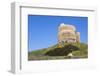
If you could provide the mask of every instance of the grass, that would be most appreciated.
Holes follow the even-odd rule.
[[[83,58],[87,58],[88,56],[88,45],[83,43],[76,43],[72,44],[72,45],[77,47],[80,49],[74,50],[71,52],[73,55],[73,57],[71,58],[67,56],[69,54],[65,54],[67,50],[68,51],[69,51],[68,48],[69,47],[65,47],[69,45],[71,44],[66,43],[64,46],[64,47],[63,47],[59,49],[58,49],[57,45],[58,46],[57,44],[53,46],[43,49],[33,51],[29,52],[28,53],[28,60],[49,60],[62,59],[72,59]],[[50,54],[47,53],[51,52],[50,53]],[[60,54],[61,53],[63,54]]]

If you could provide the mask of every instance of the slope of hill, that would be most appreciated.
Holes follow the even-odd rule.
[[[73,44],[67,44],[62,47],[63,48],[59,48],[57,47],[58,45],[57,44],[53,46],[43,49],[33,51],[29,52],[28,53],[28,60],[48,60],[63,59],[69,59],[69,57],[67,55],[70,53],[74,54],[73,55],[72,59],[73,58],[87,58],[88,54],[87,48],[88,50],[88,45],[83,43],[75,43]]]

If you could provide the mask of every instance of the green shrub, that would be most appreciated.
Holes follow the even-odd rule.
[[[60,48],[56,48],[45,53],[45,55],[52,56],[67,56],[70,52],[74,51],[79,50],[79,47],[78,47],[74,45],[70,44],[68,45],[63,46],[65,47]]]

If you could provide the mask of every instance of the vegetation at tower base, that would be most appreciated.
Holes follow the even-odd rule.
[[[56,48],[45,53],[45,55],[54,56],[66,56],[73,51],[79,50],[79,47],[71,44],[67,45],[63,46],[65,47],[60,48]]]
[[[84,43],[76,43],[70,44],[72,43],[66,43],[65,45],[59,48],[57,43],[56,45],[55,45],[47,48],[33,51],[29,52],[28,53],[28,60],[48,60],[63,59],[69,59],[68,54],[71,53],[73,54],[73,57],[71,59],[86,58],[88,57],[88,45]]]

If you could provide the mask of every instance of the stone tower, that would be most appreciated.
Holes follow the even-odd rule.
[[[64,42],[69,43],[73,43],[80,42],[80,33],[76,31],[76,27],[75,29],[74,25],[67,24],[61,23],[59,27],[58,28],[58,41],[59,45],[61,43],[66,43]]]

